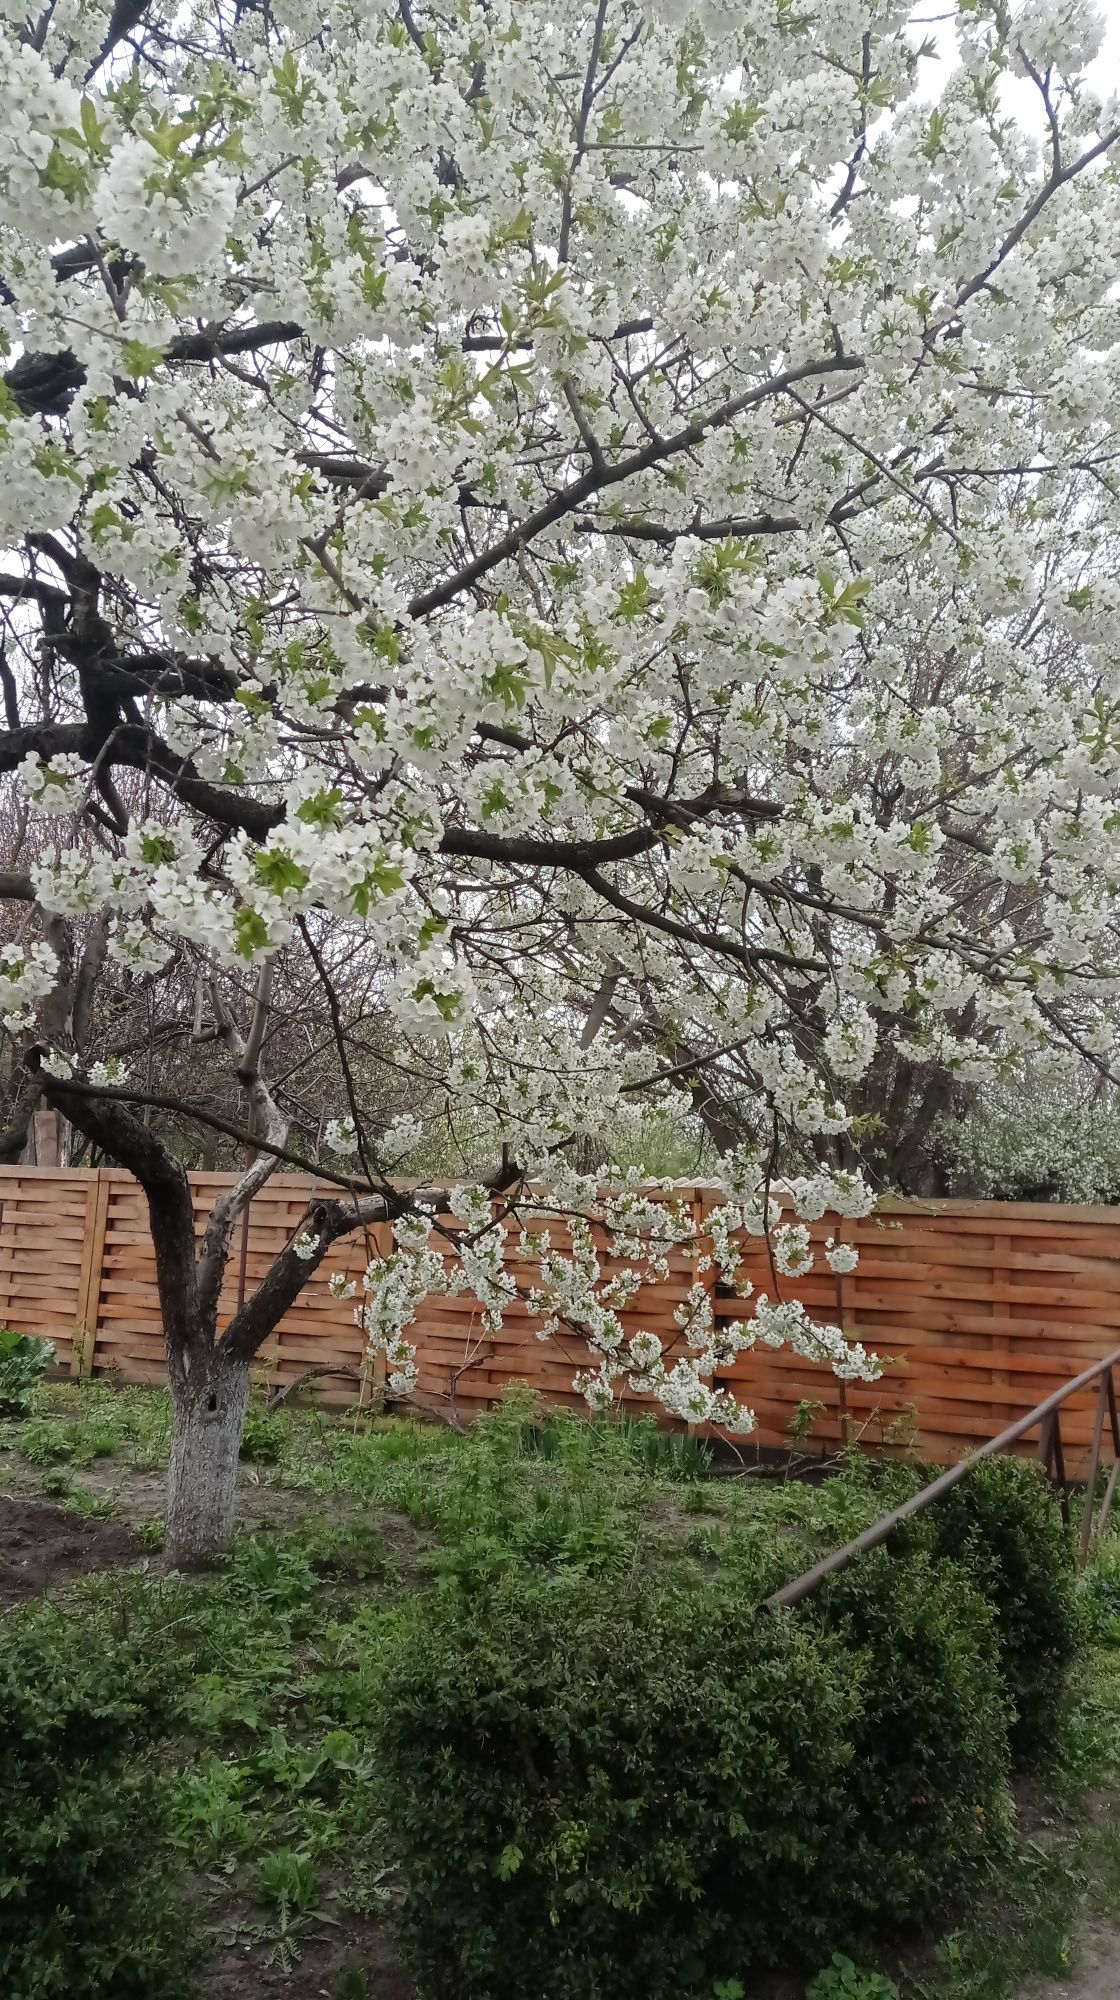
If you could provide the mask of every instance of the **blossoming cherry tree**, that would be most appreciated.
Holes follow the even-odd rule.
[[[1113,1060],[1120,852],[1120,589],[1115,582],[1118,256],[1117,110],[1088,81],[1103,27],[1084,0],[950,9],[935,50],[896,0],[340,0],[340,4],[76,0],[32,14],[0,8],[0,597],[5,629],[0,757],[50,838],[0,888],[29,917],[0,959],[5,1019],[22,1065],[18,1115],[44,1096],[144,1184],[151,1208],[175,1409],[170,1546],[199,1555],[226,1537],[251,1357],[339,1235],[378,1218],[396,1229],[357,1310],[402,1391],[414,1376],[408,1326],[432,1287],[470,1286],[491,1326],[525,1296],[546,1339],[577,1328],[593,1353],[581,1383],[594,1408],[634,1386],[690,1420],[750,1425],[719,1373],[751,1341],[791,1342],[857,1375],[875,1364],[779,1295],[813,1255],[804,1222],[871,1202],[843,1160],[852,1097],[885,1047],[968,1080],[1015,1051],[1058,1041],[1108,1070]],[[137,1081],[87,1065],[68,997],[91,938],[139,983],[190,961],[250,1105],[254,1154],[197,1249],[183,1168],[141,1117]],[[719,1329],[698,1290],[669,1347],[635,1321],[636,1288],[688,1234],[671,1201],[578,1174],[572,1148],[657,1101],[715,1102],[729,1066],[754,1105],[758,1144],[728,1150],[707,1256],[736,1283],[742,1230],[772,1231],[774,1285]],[[409,1156],[363,1112],[358,1044],[324,941],[342,926],[371,963],[399,1056],[462,1144],[463,1172],[402,1191]],[[345,1063],[331,1145],[313,1150],[268,1071],[269,967],[279,950],[302,952]],[[220,1285],[237,1216],[285,1156],[336,1183],[231,1322],[218,1327]],[[780,1197],[773,1170],[794,1142],[817,1167]]]

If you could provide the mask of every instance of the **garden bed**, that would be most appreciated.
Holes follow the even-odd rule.
[[[98,1570],[136,1562],[141,1551],[129,1528],[116,1522],[86,1519],[56,1504],[5,1497],[0,1498],[0,1607],[9,1606]]]
[[[853,1470],[816,1488],[755,1477],[707,1479],[703,1459],[648,1432],[566,1422],[536,1430],[516,1405],[467,1438],[408,1422],[329,1422],[314,1413],[251,1411],[242,1470],[240,1532],[231,1560],[210,1577],[169,1574],[159,1546],[158,1504],[170,1417],[162,1394],[48,1387],[31,1418],[0,1431],[0,1592],[59,1606],[59,1623],[34,1639],[64,1700],[70,1640],[78,1675],[87,1650],[123,1651],[161,1685],[137,1701],[157,1704],[133,1748],[125,1721],[120,1755],[150,1769],[165,1873],[180,1872],[204,1960],[180,1989],[216,2000],[285,1995],[291,2000],[404,2000],[418,1991],[397,1955],[403,1825],[386,1811],[384,1717],[390,1711],[425,1842],[424,1757],[462,1727],[470,1659],[518,1621],[525,1650],[534,1646],[543,1587],[547,1620],[574,1617],[569,1652],[603,1643],[587,1674],[613,1673],[630,1624],[616,1624],[626,1603],[658,1641],[634,1640],[636,1673],[669,1642],[679,1652],[678,1677],[704,1656],[678,1637],[691,1616],[720,1620],[720,1644],[746,1644],[745,1663],[756,1658],[753,1605],[778,1580],[857,1530],[914,1476],[905,1469]],[[1020,1977],[1035,1961],[1067,1973],[1080,1879],[1068,1861],[1077,1823],[1062,1801],[1116,1762],[1113,1679],[1107,1704],[1093,1682],[1074,1719],[1072,1763],[1058,1764],[1005,1855],[998,1901],[984,1884],[985,1839],[936,1919],[955,1927],[947,1945],[865,1925],[856,1956],[888,1968],[905,2000],[1018,2000]],[[1107,1673],[1120,1635],[1119,1558],[1110,1543],[1091,1585]],[[748,1973],[750,2000],[800,2000],[813,1968],[803,1964]],[[507,1721],[522,1700],[519,1661],[486,1654],[482,1699],[502,1685]],[[860,1569],[860,1592],[835,1617],[880,1620],[877,1572],[890,1583],[889,1556]],[[512,1834],[494,1860],[534,1925],[535,1891]],[[676,1738],[686,1800],[702,1791],[705,1728]],[[924,1643],[955,1646],[927,1615],[929,1591],[920,1574],[910,1597]],[[1039,1930],[1033,1911],[1064,1909],[1066,1957]],[[1085,1839],[1108,1861],[1112,1789]],[[414,1718],[389,1665],[406,1661],[421,1704]],[[80,2000],[130,1999],[147,1987],[80,1988]],[[457,1878],[437,1872],[423,1893],[445,1901]],[[463,1766],[467,1822],[475,1824],[474,1778]],[[814,1654],[806,1612],[788,1626]],[[702,1993],[739,1994],[738,1972]],[[864,1987],[856,2000],[886,2000],[891,1989]],[[820,1986],[820,2000],[841,2000],[844,1983]],[[822,1926],[817,1962],[828,1964],[831,1940]],[[481,1980],[456,1987],[467,1999],[487,1990]],[[488,1783],[496,1764],[489,1750],[479,1770]],[[1087,1952],[1103,1949],[1089,1917]],[[527,1697],[536,1728],[544,1696]],[[499,1811],[521,1810],[508,1792]],[[988,1912],[970,1927],[969,1906]]]

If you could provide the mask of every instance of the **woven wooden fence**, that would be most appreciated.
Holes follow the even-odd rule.
[[[745,1353],[724,1379],[759,1414],[758,1442],[776,1446],[808,1423],[811,1449],[858,1436],[952,1462],[1120,1342],[1120,1211],[1035,1204],[905,1201],[843,1229],[861,1251],[858,1271],[838,1280],[819,1254],[811,1276],[781,1288],[874,1349],[891,1364],[880,1383],[842,1386],[828,1369],[762,1350]],[[149,1384],[164,1378],[163,1346],[146,1205],[138,1186],[122,1171],[0,1168],[0,1323],[53,1339],[63,1371]],[[514,1304],[498,1337],[483,1333],[480,1309],[467,1296],[429,1300],[413,1330],[420,1356],[420,1400],[467,1419],[515,1380],[529,1381],[548,1402],[580,1406],[571,1377],[589,1358],[578,1342],[540,1343],[527,1307]],[[261,1358],[271,1380],[284,1384],[316,1365],[359,1369],[362,1345],[349,1305],[330,1296],[328,1278],[337,1269],[358,1278],[370,1253],[385,1248],[384,1231],[346,1239],[314,1276]],[[254,1200],[245,1230],[236,1233],[222,1303],[231,1313],[300,1225],[313,1182],[279,1173]],[[667,1282],[645,1290],[623,1318],[630,1330],[649,1326],[668,1343],[677,1331],[673,1315],[699,1274],[702,1234],[696,1248],[673,1253]],[[1067,1450],[1088,1449],[1092,1396],[1069,1408]],[[749,1238],[744,1255],[758,1290],[774,1291],[764,1243]],[[200,1228],[227,1175],[191,1176]],[[353,1401],[355,1384],[326,1378],[319,1393],[334,1404]],[[710,1190],[675,1190],[692,1205],[702,1232]],[[735,1319],[750,1309],[716,1291],[715,1312]],[[812,1229],[818,1243],[836,1227],[827,1217]]]
[[[157,1383],[166,1379],[162,1328],[146,1199],[135,1180],[122,1170],[0,1168],[0,1323],[53,1340],[60,1369],[73,1375],[111,1376],[123,1383]],[[360,1367],[363,1344],[350,1306],[331,1297],[327,1281],[338,1270],[358,1279],[371,1252],[384,1248],[384,1235],[370,1231],[344,1239],[309,1281],[297,1305],[262,1356],[262,1365],[282,1383],[317,1365]],[[221,1300],[220,1321],[229,1317],[265,1274],[274,1258],[300,1227],[314,1183],[299,1176],[277,1175],[254,1199],[244,1227],[236,1227]],[[199,1236],[217,1195],[233,1182],[230,1174],[191,1174]],[[353,1390],[343,1386],[327,1393],[337,1401],[352,1400]]]

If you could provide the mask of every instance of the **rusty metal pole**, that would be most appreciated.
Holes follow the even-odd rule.
[[[1047,1421],[1073,1395],[1093,1385],[1106,1370],[1110,1371],[1120,1363],[1120,1347],[1099,1362],[1082,1372],[1016,1422],[986,1442],[977,1451],[940,1474],[930,1484],[854,1539],[765,1599],[762,1608],[769,1611],[792,1607],[814,1593],[823,1581],[846,1568],[855,1557],[883,1544],[901,1523],[935,1502],[968,1475],[975,1465],[1021,1440],[1041,1422],[1044,1427],[1044,1442],[1052,1452],[1054,1440],[1053,1427]]]
[[[1091,1543],[1103,1438],[1104,1422],[1108,1404],[1108,1385],[1112,1376],[1102,1374],[1096,1412],[1084,1503],[1080,1542],[1080,1566],[1084,1567],[1088,1560]]]
[[[1055,1409],[1054,1418],[1053,1445],[1055,1478],[1058,1485],[1060,1498],[1059,1502],[1064,1525],[1068,1528],[1070,1524],[1070,1486],[1066,1469],[1064,1452],[1060,1429],[1060,1409]]]

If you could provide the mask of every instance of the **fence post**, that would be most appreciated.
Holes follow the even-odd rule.
[[[73,1378],[86,1381],[92,1374],[96,1344],[110,1185],[109,1176],[99,1168],[89,1185],[83,1243],[77,1316],[74,1331],[70,1371]]]
[[[367,1409],[373,1404],[377,1390],[384,1391],[387,1384],[387,1364],[384,1350],[379,1350],[371,1356],[368,1350],[364,1350],[359,1367],[359,1387],[357,1405],[359,1409]]]
[[[3,1254],[3,1223],[6,1204],[4,1196],[0,1193],[0,1327],[7,1327],[9,1323],[11,1284],[10,1268]]]
[[[1000,1322],[1006,1324],[1012,1317],[1012,1259],[1014,1244],[1010,1231],[997,1231],[993,1238],[991,1317],[994,1325],[989,1336],[989,1347],[994,1354],[1000,1351],[1000,1343],[1007,1347],[1007,1335],[996,1330]],[[991,1405],[992,1418],[998,1427],[1005,1425],[1007,1414],[1007,1403],[993,1401]],[[1010,1385],[1010,1372],[1006,1369],[998,1369],[993,1365],[991,1371],[992,1388]],[[1001,1291],[1009,1295],[1000,1299]]]

